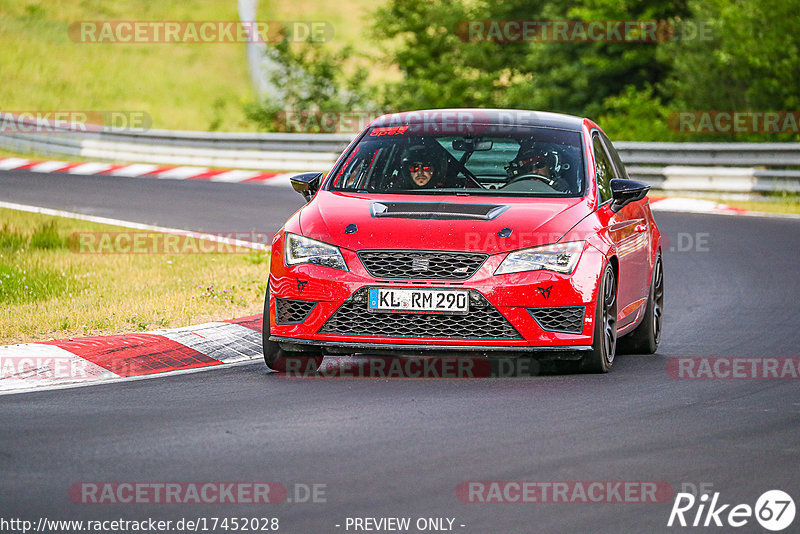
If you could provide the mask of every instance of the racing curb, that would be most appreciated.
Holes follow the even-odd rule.
[[[751,213],[747,210],[718,203],[711,200],[679,197],[651,197],[650,202],[651,210],[656,211],[694,213],[714,213],[734,215],[746,215]]]
[[[0,170],[23,170],[40,173],[57,173],[83,175],[96,175],[164,179],[195,180],[237,183],[256,183],[274,185],[288,183],[288,178],[297,173],[283,173],[236,169],[211,169],[207,167],[181,166],[162,166],[151,164],[115,164],[99,162],[85,162],[79,163],[51,160],[31,160],[23,158],[12,157],[8,158],[0,158]]]
[[[72,163],[54,160],[31,160],[24,158],[10,157],[0,159],[0,171],[21,170],[39,173],[60,173],[64,174],[130,177],[160,179],[191,180],[236,183],[255,183],[274,186],[290,187],[289,178],[298,173],[294,172],[284,173],[236,169],[212,169],[205,167],[181,166],[160,166],[152,164],[115,164],[99,162]],[[712,213],[734,215],[768,215],[729,206],[709,200],[675,197],[666,198],[660,197],[651,197],[650,205],[656,211],[662,211],[692,213]]]
[[[91,384],[104,381],[133,378],[170,372],[196,369],[248,361],[256,361],[262,359],[262,314],[242,318],[171,329],[164,329],[141,333],[67,339],[14,345],[0,346],[0,394],[19,391]]]

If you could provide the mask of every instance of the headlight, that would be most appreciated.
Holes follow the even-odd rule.
[[[324,266],[347,271],[348,269],[341,253],[338,247],[305,237],[287,232],[285,235],[285,251],[284,256],[286,264],[289,266],[307,263]]]
[[[570,242],[553,244],[519,250],[511,253],[506,257],[496,271],[495,275],[538,270],[548,270],[568,274],[573,271],[581,254],[584,245],[583,241]]]

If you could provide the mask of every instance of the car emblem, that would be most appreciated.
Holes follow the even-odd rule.
[[[299,291],[301,294],[305,288],[305,287],[308,282],[308,280],[304,280],[296,279],[297,281],[298,292]]]
[[[429,259],[425,258],[412,258],[412,271],[427,271],[429,268]]]
[[[552,289],[553,285],[549,285],[551,286],[545,288],[541,287],[536,287],[545,299],[546,300],[548,300]]]

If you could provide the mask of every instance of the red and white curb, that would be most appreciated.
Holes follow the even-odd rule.
[[[0,170],[24,170],[40,173],[57,173],[81,175],[97,175],[115,177],[134,177],[160,179],[198,180],[205,181],[239,183],[258,183],[268,185],[289,186],[288,178],[297,173],[282,173],[235,169],[212,169],[205,167],[183,166],[162,166],[151,164],[114,164],[99,162],[74,163],[62,161],[43,161],[12,157],[0,159]]]
[[[236,169],[211,169],[206,167],[184,166],[163,166],[139,163],[133,164],[114,164],[98,162],[73,163],[53,160],[49,161],[31,160],[24,158],[10,157],[0,159],[0,171],[19,170],[41,173],[58,173],[80,175],[93,175],[115,177],[134,177],[159,179],[192,180],[235,183],[256,183],[273,186],[290,187],[289,178],[297,174],[293,172],[283,173]],[[693,213],[702,214],[711,213],[737,215],[776,216],[771,214],[750,211],[730,206],[710,200],[691,198],[673,197],[667,198],[651,197],[650,205],[654,211]]]
[[[262,358],[261,314],[228,321],[214,322],[179,328],[158,330],[142,333],[80,338],[4,346],[0,346],[0,394],[86,385],[139,378],[243,362],[258,361]]]
[[[695,213],[703,214],[710,213],[714,213],[740,215],[749,213],[744,209],[730,206],[710,200],[691,198],[674,197],[670,198],[662,198],[656,197],[651,199],[650,204],[652,211],[659,211],[672,212]]]

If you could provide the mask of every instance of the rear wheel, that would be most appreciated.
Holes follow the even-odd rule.
[[[611,265],[607,264],[604,270],[598,294],[594,324],[594,340],[591,354],[584,356],[580,365],[581,371],[589,373],[606,373],[611,369],[616,351],[617,333],[617,295],[614,271]]]
[[[270,294],[268,285],[265,298],[262,327],[262,343],[264,359],[268,368],[276,372],[284,373],[288,370],[300,372],[315,372],[319,367],[324,357],[317,351],[300,352],[296,351],[287,351],[281,348],[279,343],[270,340]]]
[[[661,255],[659,254],[654,265],[650,291],[647,304],[642,321],[631,333],[619,339],[620,349],[627,353],[644,354],[651,354],[656,351],[660,340],[662,326],[664,291],[663,269]]]

